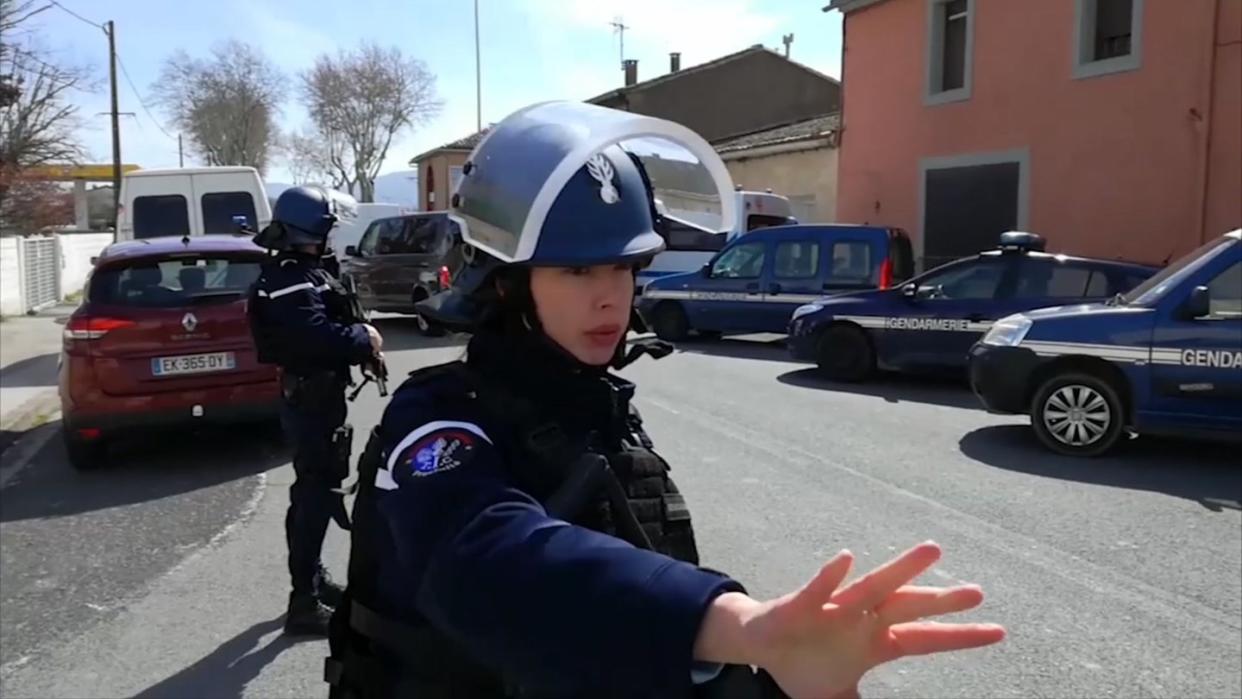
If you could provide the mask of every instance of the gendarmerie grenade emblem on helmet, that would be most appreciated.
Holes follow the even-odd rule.
[[[601,184],[600,197],[606,204],[615,204],[620,198],[617,190],[613,183],[614,170],[612,164],[602,153],[598,153],[589,160],[587,164],[588,173]]]

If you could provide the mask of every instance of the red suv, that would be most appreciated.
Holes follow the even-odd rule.
[[[205,422],[277,421],[279,414],[280,388],[277,368],[258,363],[246,315],[248,288],[257,277],[266,253],[244,236],[210,235],[145,239],[111,244],[96,262],[86,286],[84,301],[67,321],[58,383],[64,422],[63,434],[72,466],[80,469],[100,465],[108,441],[119,433]]]

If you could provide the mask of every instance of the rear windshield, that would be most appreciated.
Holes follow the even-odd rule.
[[[213,192],[205,194],[201,197],[201,203],[204,232],[208,234],[226,234],[235,232],[234,216],[245,216],[249,227],[253,228],[258,225],[254,201],[250,193],[241,191],[231,192]]]
[[[725,234],[701,228],[671,217],[663,217],[660,233],[665,239],[667,251],[717,252],[723,249],[727,241]]]
[[[107,267],[97,270],[92,276],[88,299],[91,303],[104,305],[152,308],[168,308],[232,302],[244,297],[260,271],[260,260],[252,258],[212,256],[183,258],[167,260],[138,260],[131,265]]]
[[[134,239],[140,239],[164,236],[184,236],[190,233],[187,203],[185,196],[177,194],[138,196],[133,203],[133,213]]]

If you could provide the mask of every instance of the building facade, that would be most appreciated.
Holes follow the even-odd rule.
[[[1039,0],[835,0],[824,10],[844,12],[842,126],[837,216],[846,221],[882,223],[903,227],[914,235],[918,253],[928,265],[995,245],[997,233],[1016,228],[1042,233],[1052,250],[1157,263],[1177,256],[1240,224],[1242,202],[1242,3],[1238,0]]]

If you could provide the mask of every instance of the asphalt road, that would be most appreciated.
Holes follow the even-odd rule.
[[[988,416],[961,385],[895,378],[861,386],[829,385],[773,344],[742,340],[690,343],[663,361],[646,359],[624,372],[640,384],[638,406],[691,506],[705,563],[730,572],[759,596],[777,595],[801,583],[840,548],[850,548],[866,566],[926,538],[938,541],[947,553],[927,581],[981,583],[989,600],[964,618],[1002,622],[1011,634],[1000,646],[946,657],[912,659],[881,668],[863,683],[864,696],[906,697],[1239,697],[1242,685],[1242,467],[1227,447],[1139,439],[1108,460],[1080,461],[1051,456],[1035,443],[1020,419]],[[0,495],[0,694],[7,696],[277,697],[324,696],[321,641],[296,643],[278,634],[287,592],[281,526],[291,473],[281,453],[260,435],[231,434],[145,447],[112,473],[74,474],[54,445]],[[406,320],[382,321],[395,386],[403,372],[461,355],[459,342],[417,338]],[[369,388],[352,408],[351,421],[359,428],[357,450],[383,405]],[[325,556],[333,570],[344,572],[345,538],[333,529]]]

